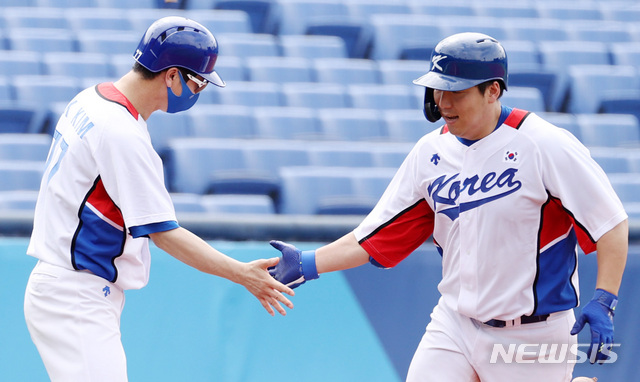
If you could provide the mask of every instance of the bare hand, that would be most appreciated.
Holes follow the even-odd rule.
[[[241,284],[251,293],[257,298],[270,315],[275,316],[273,308],[278,311],[281,315],[285,316],[286,312],[281,304],[285,304],[288,308],[293,309],[293,304],[281,293],[285,293],[291,296],[295,295],[294,291],[288,287],[274,279],[268,272],[267,268],[274,266],[279,262],[279,258],[275,258],[255,260],[244,264],[244,268],[243,276],[239,283]]]

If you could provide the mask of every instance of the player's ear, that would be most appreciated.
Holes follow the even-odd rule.
[[[164,78],[165,84],[167,87],[171,87],[173,83],[174,79],[178,78],[178,69],[174,67],[167,69],[164,74]]]

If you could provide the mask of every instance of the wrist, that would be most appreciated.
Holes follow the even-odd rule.
[[[317,271],[315,255],[315,250],[310,251],[301,251],[301,262],[302,272],[305,280],[311,280],[319,278],[318,272]]]
[[[594,300],[603,305],[612,311],[614,311],[616,307],[618,300],[617,296],[603,289],[596,289],[593,299]]]

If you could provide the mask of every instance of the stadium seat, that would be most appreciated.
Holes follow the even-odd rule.
[[[566,27],[560,20],[545,18],[522,18],[514,19],[506,18],[501,20],[511,40],[526,40],[535,42],[546,41],[564,41],[568,40],[570,36]]]
[[[133,58],[133,53],[123,54],[119,54],[110,55],[109,61],[111,68],[111,73],[113,73],[115,78],[120,78],[131,70],[135,61]]]
[[[625,151],[618,148],[598,147],[592,147],[590,150],[591,156],[602,168],[607,174],[624,173],[630,173],[630,161]]]
[[[539,43],[539,50],[542,64],[546,69],[564,71],[571,65],[591,64],[602,65],[607,65],[611,64],[609,56],[609,52],[607,44],[594,41],[590,41],[587,45],[582,41],[543,41]]]
[[[390,14],[410,14],[414,11],[408,4],[402,3],[391,3],[387,1],[363,0],[365,1],[351,1],[347,3],[350,18],[351,18],[360,22],[365,22],[369,21],[372,15],[381,14],[387,15]]]
[[[400,53],[399,60],[414,60],[425,61],[430,62],[431,54],[433,50],[433,46],[417,45],[413,45],[411,46],[407,46],[403,47]]]
[[[38,195],[38,191],[34,190],[21,190],[19,191],[6,191],[0,192],[0,211],[34,211],[36,204]]]
[[[43,163],[46,161],[51,144],[51,136],[47,134],[34,133],[32,134],[16,133],[10,134],[4,133],[0,135],[0,161],[10,160],[39,161]]]
[[[356,145],[352,142],[317,142],[308,146],[309,163],[311,166],[362,167],[369,167],[373,166],[373,157],[369,145]]]
[[[613,42],[609,44],[610,50],[612,57],[612,63],[615,65],[630,65],[640,67],[640,42]]]
[[[156,8],[154,9],[144,9],[144,11],[130,10],[124,10],[123,16],[127,18],[131,24],[132,29],[141,37],[141,34],[145,32],[152,23],[161,18],[171,16],[175,16],[177,11],[172,9],[160,8]],[[196,0],[190,0],[189,3]]]
[[[179,216],[182,213],[202,213],[207,212],[202,202],[203,195],[190,193],[170,193],[171,198],[176,212]]]
[[[443,30],[446,36],[447,35],[472,31],[474,32],[483,33],[501,41],[510,38],[507,29],[500,23],[496,23],[494,18],[461,16],[459,17],[448,18],[442,25]]]
[[[256,123],[257,137],[265,139],[284,139],[289,140],[293,139],[312,140],[321,138],[321,133],[319,121],[315,110],[311,108],[285,107],[259,107],[253,109],[253,113]]]
[[[578,114],[576,118],[580,128],[581,141],[588,147],[594,146],[617,147],[640,147],[640,125],[637,118],[632,115],[600,114]]]
[[[1,53],[0,58],[0,70],[3,76],[7,76],[12,77],[18,75],[39,75],[44,74],[44,69],[42,63],[42,55],[35,51],[22,51],[8,50]]]
[[[541,2],[537,2],[535,6],[537,7],[540,18],[556,19],[565,21],[570,20],[584,20],[599,21],[603,19],[603,16],[600,10],[595,3],[582,2],[575,3],[564,1],[543,1]]]
[[[35,6],[45,8],[55,7],[64,9],[77,8],[91,8],[98,7],[97,0],[35,0]]]
[[[215,69],[221,77],[225,82],[230,81],[247,81],[249,80],[245,64],[245,60],[241,58],[233,56],[225,55],[219,55],[215,65]]]
[[[250,57],[246,59],[246,67],[248,72],[249,80],[254,81],[283,83],[288,82],[313,82],[315,79],[315,74],[310,61],[304,58],[284,57]]]
[[[477,16],[503,18],[538,18],[539,14],[537,9],[532,3],[522,3],[514,2],[516,3],[509,2],[509,3],[502,1],[485,1],[481,2],[474,2],[473,6],[475,7]]]
[[[130,9],[135,9],[156,8],[158,4],[157,0],[138,0],[134,1],[126,0],[93,0],[96,1],[98,6],[102,8],[107,8]]]
[[[321,122],[323,134],[329,139],[333,139],[347,141],[372,141],[389,139],[386,127],[381,118],[379,110],[371,109],[361,109],[345,108],[343,109],[322,109],[318,110],[318,116]]]
[[[567,111],[573,113],[598,113],[601,101],[609,97],[614,97],[621,92],[632,91],[638,91],[640,88],[640,77],[634,67],[621,65],[574,65],[569,68],[570,91],[569,95]]]
[[[140,41],[140,32],[136,31],[125,31],[85,30],[84,32],[77,35],[78,43],[80,52],[99,53],[103,53],[108,52],[113,55],[124,54],[132,55]]]
[[[189,10],[213,9],[214,5],[217,1],[218,0],[189,0],[188,2],[187,0],[185,7]]]
[[[71,28],[77,33],[82,33],[87,30],[120,30],[125,31],[134,29],[130,19],[123,16],[123,9],[101,9],[98,11],[94,8],[78,8],[72,7],[65,10],[65,16]]]
[[[221,104],[232,105],[239,105],[255,107],[258,106],[284,106],[282,87],[279,83],[273,82],[260,82],[240,81],[234,82],[228,81],[226,87],[218,92]]]
[[[374,36],[372,28],[366,23],[361,23],[354,21],[348,20],[346,21],[334,21],[310,22],[307,27],[306,32],[307,35],[322,35],[335,36],[341,38],[345,43],[349,58],[368,58]]]
[[[298,57],[311,59],[318,58],[348,58],[347,48],[344,40],[336,36],[314,35],[285,35],[280,37],[280,44],[283,56],[290,57]]]
[[[417,109],[420,105],[416,101],[413,85],[389,85],[366,84],[362,85],[349,85],[347,89],[351,100],[352,107],[366,109],[376,109],[380,110],[387,109]]]
[[[599,22],[588,21],[586,22],[573,22],[567,24],[567,29],[571,39],[577,41],[589,41],[590,44],[594,42],[600,42],[609,44],[613,42],[631,42],[635,40],[634,35],[630,27],[627,23],[601,21]]]
[[[415,144],[415,142],[408,142],[406,143],[391,144],[387,143],[382,145],[370,145],[370,149],[372,154],[373,164],[374,167],[378,167],[399,168]]]
[[[425,135],[430,132],[441,127],[445,123],[441,120],[434,123],[427,121],[420,107],[412,110],[382,110],[382,117],[387,129],[389,140],[397,142],[416,142]]]
[[[15,100],[13,88],[9,81],[6,77],[2,76],[0,78],[0,108],[3,105],[11,105]]]
[[[317,82],[324,82],[344,84],[380,84],[380,75],[376,61],[361,59],[346,59],[320,58],[313,60],[312,64],[316,73]]]
[[[224,34],[216,35],[220,48],[220,55],[224,54],[243,58],[250,57],[272,57],[281,55],[279,45],[276,36],[267,34],[235,33],[226,33]]]
[[[16,99],[18,102],[38,104],[45,107],[54,102],[68,102],[77,95],[80,90],[78,78],[68,76],[22,75],[13,78],[13,84],[16,94]]]
[[[279,24],[278,33],[281,35],[304,35],[309,24],[313,22],[322,22],[339,19],[342,21],[348,18],[349,14],[348,8],[344,2],[337,0],[285,0],[277,2],[279,15]]]
[[[195,20],[205,26],[216,38],[220,35],[225,34],[251,34],[252,32],[251,21],[247,12],[239,10],[228,10],[217,9],[207,11],[203,10],[191,11],[187,10],[184,16]]]
[[[191,127],[193,136],[199,138],[254,138],[256,135],[256,122],[251,110],[253,109],[246,106],[232,105],[196,105],[193,109],[186,113]]]
[[[539,51],[538,44],[531,41],[523,40],[503,40],[501,43],[505,49],[508,55],[509,73],[515,71],[522,72],[526,71],[533,72],[540,70],[541,66],[540,52]]]
[[[505,105],[534,112],[541,112],[546,111],[544,99],[540,90],[534,87],[522,87],[510,86],[508,90],[504,92],[501,98],[501,102]]]
[[[155,112],[148,118],[147,123],[149,132],[153,146],[157,152],[162,154],[167,147],[170,140],[176,138],[182,138],[192,136],[190,121],[186,113],[178,113],[172,114],[159,112]]]
[[[609,179],[613,187],[623,204],[640,202],[640,178],[637,174],[633,173],[621,174],[610,174]]]
[[[382,84],[410,85],[414,86],[413,81],[428,72],[430,68],[430,61],[425,62],[419,61],[393,60],[378,60],[379,71],[381,78]]]
[[[537,114],[544,119],[552,124],[556,126],[564,129],[568,131],[572,134],[579,140],[581,139],[580,127],[577,120],[576,115],[567,113],[555,112],[539,112],[535,114]]]
[[[64,15],[64,11],[59,8],[22,7],[8,7],[3,9],[3,15],[6,22],[6,28],[10,30],[24,28],[42,28],[58,30],[70,29],[70,25]]]
[[[112,66],[109,61],[107,54],[95,53],[65,52],[51,52],[43,54],[42,59],[46,74],[58,76],[74,76],[79,78],[94,77],[101,77],[106,78],[113,77]]]
[[[26,190],[35,191],[39,190],[40,185],[44,171],[44,163],[41,161],[31,161],[5,160],[0,162],[0,179],[3,179],[0,183],[0,191],[21,191]]]
[[[602,100],[598,112],[609,114],[628,114],[636,116],[640,121],[640,93],[637,91],[628,92],[628,98],[624,98],[626,93],[621,93],[615,94]]]
[[[454,18],[457,16],[476,16],[476,9],[468,4],[463,2],[449,1],[445,3],[435,2],[421,2],[415,1],[409,3],[413,11],[412,13],[420,15],[424,17],[432,17],[436,18],[441,17]]]
[[[274,34],[277,32],[278,24],[278,18],[276,10],[276,6],[273,1],[265,0],[216,0],[214,8],[216,9],[229,10],[238,10],[246,12],[249,17],[251,25],[251,29],[253,33],[265,33]]]
[[[350,101],[347,93],[346,86],[336,83],[285,83],[282,87],[282,91],[284,96],[286,105],[292,107],[323,108],[335,108],[350,107]]]
[[[70,52],[77,51],[77,47],[76,36],[71,30],[67,29],[39,28],[18,28],[7,31],[7,37],[11,50],[21,50],[41,52]]]
[[[388,59],[394,60],[400,58],[402,50],[407,47],[421,46],[430,51],[441,40],[446,37],[446,33],[439,22],[431,18],[427,18],[421,15],[409,14],[411,15],[395,14],[371,15],[371,24],[374,29],[375,36],[370,57],[375,60]]]
[[[275,208],[273,200],[269,197],[265,195],[204,195],[202,198],[202,203],[207,213],[217,214],[218,213],[243,214],[271,214],[275,213]]]
[[[632,4],[627,1],[604,1],[602,2],[598,2],[599,7],[604,19],[608,21],[627,22],[636,23],[640,18],[640,9],[636,6],[631,6]]]
[[[545,109],[551,111],[560,111],[566,90],[560,83],[561,81],[558,74],[552,71],[547,71],[542,69],[535,71],[519,71],[518,69],[509,72],[509,87],[531,87],[536,88],[541,92],[544,101]]]

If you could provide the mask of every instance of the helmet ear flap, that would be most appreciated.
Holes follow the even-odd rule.
[[[424,100],[424,114],[427,120],[431,122],[436,122],[441,118],[441,114],[435,101],[434,94],[434,89],[426,87]]]

